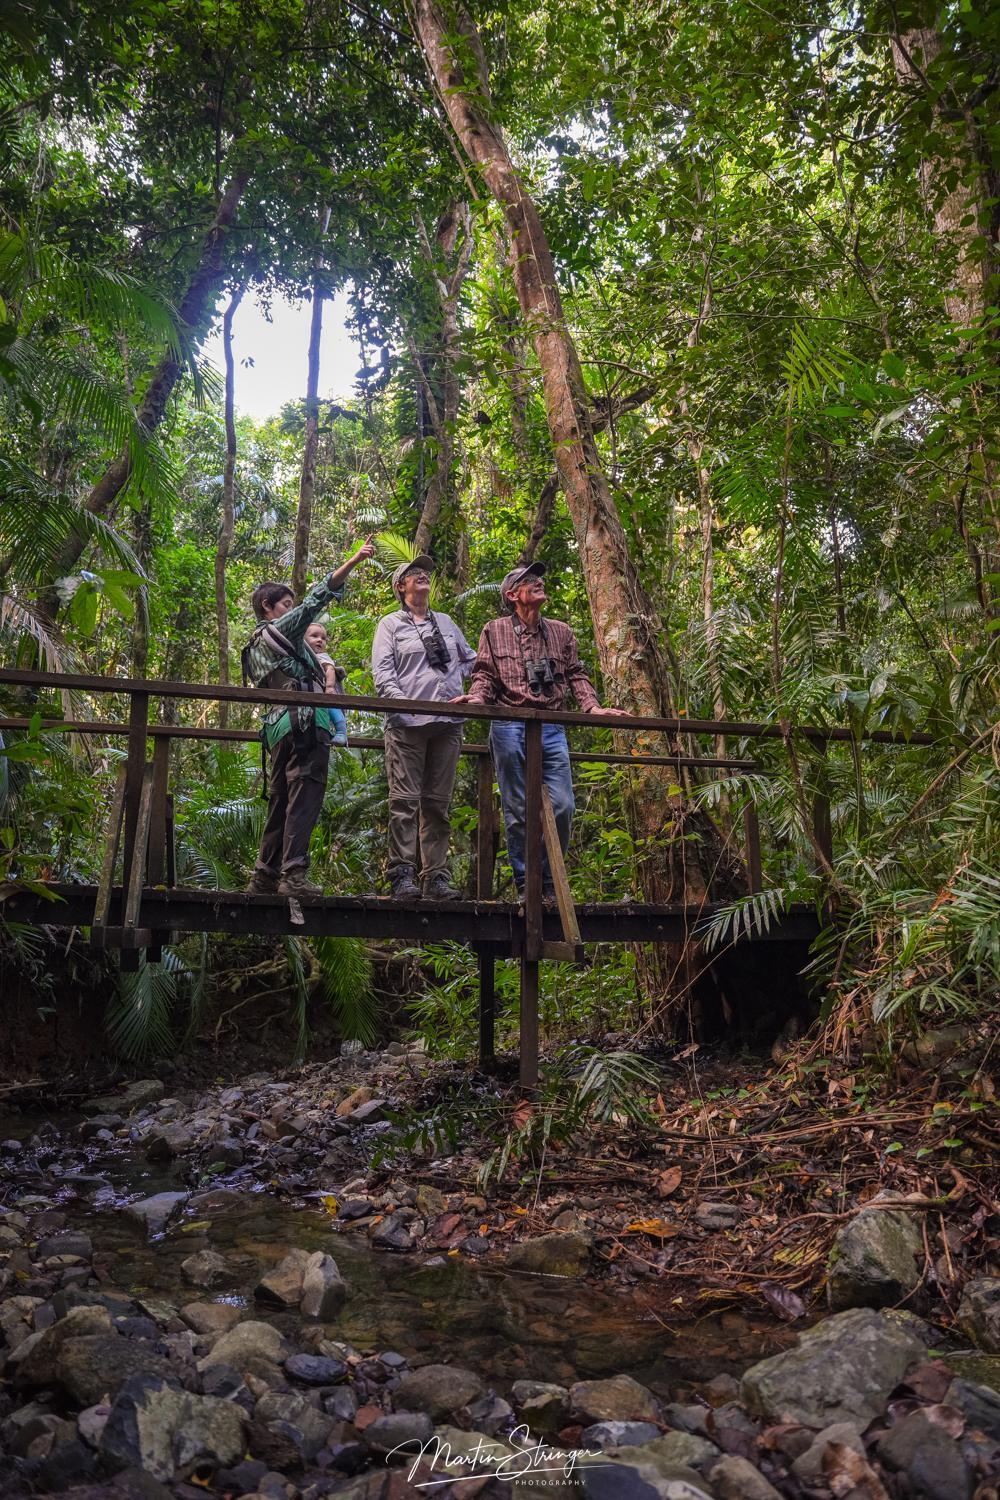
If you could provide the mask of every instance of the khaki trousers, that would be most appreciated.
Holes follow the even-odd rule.
[[[446,872],[450,837],[449,810],[461,747],[463,726],[459,724],[431,724],[411,727],[387,726],[384,735],[386,767],[389,789],[389,874],[404,864],[416,868],[418,860],[422,879],[426,881],[432,875]]]

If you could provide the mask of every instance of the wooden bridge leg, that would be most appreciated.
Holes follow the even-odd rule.
[[[121,837],[126,781],[126,767],[119,768],[108,821],[101,868],[98,882],[93,921],[91,927],[91,944],[96,947],[105,947],[109,911],[115,868]]]
[[[538,1012],[539,1008],[539,962],[528,959],[522,952],[520,963],[520,1033],[519,1080],[522,1091],[531,1092],[537,1088],[539,1072],[538,1046],[539,1042]]]
[[[538,1058],[539,1031],[538,1026],[539,966],[543,941],[542,884],[542,724],[538,721],[526,721],[525,730],[525,926],[520,975],[520,1082],[523,1089],[532,1090],[537,1086],[539,1069]]]
[[[477,798],[478,806],[476,872],[476,895],[478,900],[487,901],[492,900],[495,860],[493,766],[489,754],[479,757],[477,765]],[[479,986],[479,1066],[490,1073],[495,1068],[495,957],[493,951],[479,945],[476,949],[478,960]]]
[[[164,885],[166,876],[168,783],[171,740],[164,736],[157,736],[154,740],[152,771],[151,805],[148,847],[146,859],[146,884],[151,887]],[[158,963],[162,961],[162,946],[170,941],[170,933],[158,931],[153,933],[147,961]]]
[[[122,881],[123,899],[130,886],[132,869],[137,846],[136,834],[144,781],[149,699],[148,693],[136,692],[131,695],[125,790],[125,822]],[[139,845],[139,859],[145,860],[145,847]]]
[[[134,971],[140,967],[142,951],[150,943],[152,936],[149,931],[138,927],[146,865],[146,852],[149,840],[154,774],[152,764],[144,768],[139,808],[134,831],[133,857],[127,884],[123,883],[124,905],[122,933],[121,969]]]

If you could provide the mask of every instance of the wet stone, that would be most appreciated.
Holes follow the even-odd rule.
[[[633,1446],[647,1444],[660,1436],[660,1429],[651,1422],[607,1421],[591,1424],[580,1433],[580,1446],[601,1451],[620,1446]],[[689,1440],[693,1442],[699,1442],[698,1438]],[[687,1437],[686,1433],[675,1435]]]
[[[232,1279],[227,1262],[223,1256],[215,1251],[206,1249],[187,1257],[181,1264],[181,1270],[184,1277],[190,1284],[201,1288],[210,1289],[227,1283]]]
[[[188,1200],[189,1193],[177,1191],[160,1193],[137,1201],[127,1206],[125,1210],[126,1216],[144,1227],[151,1238],[164,1232],[170,1220]]]
[[[411,1456],[421,1445],[432,1437],[434,1429],[430,1416],[424,1412],[395,1411],[375,1419],[364,1431],[364,1441],[373,1452],[386,1456],[403,1445],[409,1445],[407,1450]],[[404,1453],[399,1455],[400,1461],[405,1457]]]
[[[577,1417],[594,1423],[609,1420],[658,1422],[660,1418],[660,1404],[648,1389],[627,1375],[618,1375],[603,1380],[578,1382],[571,1386],[569,1393],[572,1411]]]
[[[36,1246],[36,1253],[39,1259],[61,1256],[72,1256],[89,1261],[93,1255],[93,1246],[90,1237],[83,1233],[71,1231],[63,1231],[56,1234],[43,1237]]]
[[[299,1353],[293,1355],[284,1361],[283,1368],[290,1377],[305,1384],[316,1386],[332,1385],[347,1378],[348,1366],[340,1360],[324,1356]]]

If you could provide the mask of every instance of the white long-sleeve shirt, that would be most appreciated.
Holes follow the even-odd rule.
[[[430,619],[419,621],[405,611],[399,610],[381,618],[373,642],[372,667],[377,692],[381,697],[446,701],[462,693],[465,678],[469,676],[476,655],[459,628],[447,615],[434,610],[434,616],[451,658],[448,667],[442,671],[430,665],[424,648],[422,636],[431,637]],[[411,727],[432,723],[462,722],[442,716],[400,713],[387,715],[387,724],[393,727]]]

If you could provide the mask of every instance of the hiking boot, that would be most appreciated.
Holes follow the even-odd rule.
[[[464,899],[462,893],[451,884],[447,875],[442,872],[437,872],[429,877],[425,882],[423,888],[423,898],[432,901],[452,901]]]
[[[554,886],[543,886],[542,895],[542,903],[545,908],[555,909],[558,905],[556,892]]]
[[[308,880],[306,866],[297,866],[283,873],[277,887],[278,894],[298,899],[315,897],[323,895],[323,886]]]
[[[402,865],[395,868],[390,875],[390,893],[393,899],[406,900],[420,900],[422,896],[421,886],[416,882],[414,868],[409,865]]]
[[[278,876],[268,872],[255,869],[245,888],[246,893],[257,894],[275,894],[278,890]]]

